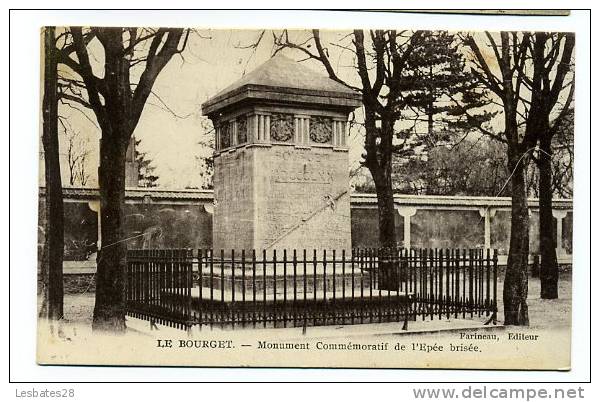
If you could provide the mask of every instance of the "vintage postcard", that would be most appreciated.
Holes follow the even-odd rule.
[[[573,205],[575,35],[567,32],[485,32],[396,29],[321,30],[74,27],[42,27],[38,272],[38,364],[63,365],[516,369],[569,370],[571,365],[571,296]]]

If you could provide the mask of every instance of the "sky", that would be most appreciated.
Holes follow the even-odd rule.
[[[138,150],[145,153],[153,162],[160,187],[175,189],[201,186],[203,179],[197,157],[210,155],[212,151],[199,143],[206,140],[211,124],[201,113],[201,104],[270,58],[273,51],[272,31],[266,30],[258,47],[248,47],[259,38],[261,30],[193,30],[183,54],[174,57],[159,75],[153,88],[154,95],[150,96],[134,133],[137,140],[141,140]],[[97,187],[98,148],[100,133],[92,112],[77,110],[67,105],[59,105],[59,114],[65,118],[71,131],[78,133],[79,141],[89,153],[85,169],[91,176],[86,186]],[[331,44],[351,45],[348,31],[321,31],[322,41],[326,45],[334,68],[340,78],[352,85],[360,86],[353,60],[353,54],[348,50]],[[357,167],[363,152],[363,138],[359,129],[350,131],[350,168]],[[325,75],[324,67],[315,60],[304,60],[306,55],[296,50],[287,49],[282,52],[290,58],[301,61],[316,72]],[[92,42],[89,47],[95,73],[102,77],[103,50],[99,44]],[[61,162],[63,166],[63,183],[67,183],[68,171],[66,167],[66,135],[60,135],[61,145]],[[310,31],[290,31],[290,41],[300,43],[311,37]],[[492,51],[483,47],[484,55],[494,58]],[[43,163],[40,163],[40,184],[43,184]],[[501,130],[496,121],[497,130]]]
[[[242,48],[255,42],[262,31],[214,30],[201,30],[191,33],[185,52],[171,60],[157,78],[152,91],[158,96],[151,95],[134,132],[135,140],[141,140],[138,150],[146,153],[155,168],[154,173],[159,177],[158,186],[169,188],[199,187],[203,182],[196,157],[210,155],[211,151],[199,143],[206,138],[206,130],[212,127],[208,119],[201,114],[201,104],[223,89],[270,58],[273,50],[271,36],[268,30],[257,49]],[[97,186],[96,174],[99,157],[98,147],[100,135],[93,112],[77,110],[70,106],[60,104],[58,113],[67,120],[69,130],[78,133],[78,139],[89,152],[86,170],[91,174],[87,186]],[[95,73],[102,76],[102,48],[91,43],[89,48]],[[68,184],[68,171],[66,167],[66,136],[59,124],[61,161],[63,168],[63,183]],[[339,56],[336,63],[341,75],[352,81],[354,70],[339,65],[345,59]],[[362,151],[360,138],[355,138],[352,159],[357,162]],[[309,31],[291,32],[291,40],[309,38]],[[318,63],[306,62],[309,67],[321,74],[325,74],[324,69]],[[298,60],[303,58],[297,51],[283,51],[287,56]],[[333,40],[343,33],[325,32],[324,37]],[[40,183],[43,183],[43,163],[40,163]]]

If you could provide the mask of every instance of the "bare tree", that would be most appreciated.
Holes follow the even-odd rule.
[[[454,195],[487,196],[494,197],[500,195],[506,196],[510,193],[504,185],[508,177],[506,166],[506,152],[503,144],[490,140],[483,135],[475,140],[467,139],[451,146],[437,146],[428,151],[426,160],[415,158],[404,164],[394,164],[394,178],[395,188],[404,193],[435,195]]]
[[[396,241],[392,179],[392,156],[395,151],[403,146],[394,143],[397,134],[394,127],[406,105],[401,95],[404,72],[412,52],[422,39],[423,32],[419,31],[414,32],[389,30],[376,30],[372,31],[354,30],[351,35],[352,43],[349,47],[340,43],[329,45],[341,47],[352,53],[355,59],[355,68],[360,82],[360,86],[353,86],[339,77],[331,62],[328,47],[322,43],[319,30],[312,30],[312,37],[301,43],[290,42],[288,33],[285,29],[279,35],[274,34],[274,40],[277,51],[284,48],[298,49],[309,59],[317,60],[322,64],[330,78],[362,93],[364,109],[365,151],[363,164],[372,175],[378,199],[379,225],[379,242],[381,247],[396,247]],[[369,73],[374,69],[374,74]]]
[[[201,153],[195,156],[197,166],[200,179],[200,184],[199,188],[206,189],[213,189],[214,187],[213,179],[214,175],[214,158],[213,154],[215,149],[215,141],[214,128],[211,120],[203,117],[200,121],[200,125],[202,129],[202,137],[198,143],[201,149]]]
[[[80,132],[73,130],[63,123],[63,127],[66,140],[66,150],[67,164],[69,176],[69,184],[72,186],[78,185],[85,186],[90,176],[87,170],[86,164],[90,151],[85,140],[82,137]]]
[[[529,219],[524,172],[537,139],[534,133],[530,132],[520,135],[519,130],[519,117],[524,115],[519,106],[523,98],[521,90],[524,85],[524,68],[532,36],[528,33],[521,34],[505,32],[500,33],[500,44],[495,35],[485,32],[485,45],[494,51],[492,58],[484,53],[480,44],[472,34],[465,38],[474,55],[474,72],[485,86],[499,98],[503,109],[504,131],[501,140],[506,142],[512,196],[510,245],[504,284],[503,294],[505,325],[529,325],[527,300],[528,289]],[[500,76],[495,75],[494,71],[499,71]]]
[[[44,66],[43,107],[42,114],[43,118],[42,141],[44,150],[45,178],[46,193],[45,198],[45,241],[42,262],[42,306],[39,313],[41,317],[55,321],[61,319],[63,315],[63,283],[64,231],[62,185],[59,153],[58,130],[57,57],[55,30],[52,26],[43,29],[44,37]]]
[[[529,325],[527,301],[529,242],[529,222],[525,173],[541,133],[547,128],[545,124],[548,120],[552,107],[548,111],[548,106],[555,104],[563,88],[564,76],[568,70],[568,61],[567,68],[541,65],[546,57],[551,59],[558,57],[557,48],[543,56],[547,44],[540,36],[525,32],[502,32],[498,35],[488,33],[464,36],[465,42],[473,52],[473,70],[483,84],[498,98],[503,109],[504,130],[501,136],[491,133],[491,136],[507,144],[507,155],[511,186],[512,204],[510,246],[503,292],[505,323],[511,325]],[[556,75],[554,83],[549,82],[549,77]]]
[[[526,131],[538,136],[540,152],[538,157],[534,158],[539,170],[539,206],[540,222],[539,226],[540,246],[540,267],[541,297],[547,299],[553,299],[558,297],[558,271],[554,225],[552,209],[553,186],[552,155],[552,141],[561,124],[569,112],[569,107],[572,101],[574,92],[574,81],[567,82],[575,40],[574,34],[566,33],[558,33],[536,32],[530,46],[531,62],[533,66],[533,71],[531,79],[523,72],[523,81],[532,93],[526,127]],[[560,96],[567,87],[570,88],[565,102],[560,102]],[[554,112],[559,114],[551,125],[551,117]]]
[[[301,43],[290,42],[288,31],[284,30],[279,34],[273,34],[276,51],[286,48],[296,49],[304,54],[307,58],[320,62],[331,79],[361,93],[364,110],[365,151],[363,164],[371,173],[377,194],[378,208],[379,243],[382,248],[397,248],[396,237],[394,198],[392,181],[393,157],[394,153],[405,152],[409,143],[407,137],[400,143],[394,143],[400,133],[394,128],[402,116],[402,112],[408,105],[402,94],[407,77],[405,73],[411,53],[424,41],[424,31],[371,30],[367,32],[355,29],[348,37],[352,38],[351,46],[340,43],[328,44],[332,47],[339,47],[352,53],[355,61],[354,67],[359,79],[360,85],[354,86],[342,79],[333,67],[330,57],[328,46],[323,44],[319,30],[312,30],[312,37]],[[395,280],[390,277],[390,281],[382,280],[381,288],[396,288]],[[383,278],[387,278],[388,267],[381,263]]]
[[[573,197],[573,175],[574,153],[574,109],[570,108],[566,114],[564,114],[562,120],[553,124],[557,129],[552,141],[552,159],[553,163],[552,174],[552,191],[554,196],[562,198],[569,198]]]
[[[123,210],[125,190],[125,161],[128,144],[157,78],[161,71],[175,55],[181,54],[187,43],[189,31],[177,28],[142,29],[136,28],[93,28],[71,27],[65,33],[65,45],[60,54],[60,62],[67,66],[79,79],[68,79],[68,87],[62,95],[65,99],[92,110],[101,132],[99,178],[101,211],[102,247],[98,252],[96,286],[96,298],[92,328],[96,330],[108,330],[120,332],[125,331],[125,259],[126,245],[123,230]],[[103,52],[104,61],[102,74],[95,74],[91,59],[91,43]]]

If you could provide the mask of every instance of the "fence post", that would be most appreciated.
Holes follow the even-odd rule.
[[[220,283],[221,293],[220,316],[220,323],[222,329],[224,327],[225,315],[225,286],[224,263],[224,249],[220,249]]]
[[[241,278],[242,282],[241,291],[242,294],[241,315],[242,326],[244,327],[246,323],[246,289],[245,276],[246,278],[245,271],[245,260],[246,258],[245,253],[245,249],[241,249],[241,266],[242,274]]]
[[[486,307],[486,315],[489,315],[491,306],[490,303],[490,290],[491,270],[490,251],[489,247],[486,251],[486,299],[485,303]]]
[[[332,250],[332,284],[333,294],[332,298],[334,304],[336,300],[336,250]]]
[[[345,303],[345,298],[346,290],[345,292],[346,282],[346,262],[345,249],[342,249],[342,298]]]
[[[287,249],[284,249],[283,252],[283,299],[282,316],[284,328],[288,327],[287,326]]]
[[[377,268],[374,267],[374,272],[376,273],[377,291],[378,289],[377,302],[377,314],[379,323],[383,322],[382,321],[382,288],[384,285],[386,289],[389,289],[389,263],[387,260],[387,256],[385,248],[380,248],[376,250],[377,262]]]
[[[193,318],[196,319],[199,327],[199,331],[201,331],[204,319],[203,315],[204,309],[202,304],[203,302],[203,294],[202,283],[203,279],[202,277],[203,267],[206,263],[205,256],[207,251],[202,249],[197,249],[197,271],[198,300],[196,305],[197,311],[197,317],[195,313]],[[193,278],[193,261],[192,264],[192,288],[194,287]],[[192,261],[194,260],[192,257]]]
[[[326,325],[327,321],[327,312],[329,300],[327,293],[329,288],[327,280],[327,266],[328,264],[326,251],[327,250],[323,249],[322,258],[321,262],[323,271],[323,299],[321,303],[322,308],[320,309],[319,314],[321,321],[322,325]]]
[[[493,260],[493,315],[493,324],[495,325],[497,321],[497,310],[498,312],[497,305],[497,249],[494,249]]]
[[[469,249],[469,268],[468,266],[469,272],[469,300],[468,305],[471,315],[472,318],[473,316],[473,263],[473,249]]]
[[[297,321],[297,253],[296,249],[293,249],[293,297],[292,308],[293,324],[295,328]]]
[[[450,286],[451,282],[450,277],[451,275],[450,270],[452,262],[450,251],[447,247],[446,250],[446,288],[445,301],[446,317],[450,319],[450,303],[451,297],[450,299],[451,291]]]
[[[231,272],[231,303],[229,309],[229,314],[231,321],[232,328],[236,327],[235,326],[235,307],[236,309],[235,302],[235,250],[231,248],[231,258],[230,256],[231,266],[230,268]]]
[[[317,250],[313,248],[313,307],[313,325],[315,325],[316,327],[317,321],[317,315],[316,311],[315,311],[318,305],[317,294]]]
[[[186,276],[187,278],[186,283],[186,295],[188,302],[187,309],[188,307],[187,318],[187,322],[188,330],[191,330],[192,315],[193,311],[192,306],[192,292],[191,292],[193,285],[193,251],[190,249],[186,249],[186,269],[187,273]]]
[[[350,264],[351,264],[350,268],[351,270],[351,312],[350,310],[351,318],[351,324],[354,324],[355,317],[356,313],[356,309],[354,304],[355,292],[355,266],[356,254],[356,249],[353,248],[351,251],[351,260]]]
[[[374,263],[376,252],[376,248],[371,248],[367,250],[366,263],[369,274],[369,291],[368,293],[369,301],[372,305],[373,293],[373,288],[377,282],[378,278],[375,270]],[[372,309],[367,308],[367,312],[369,317],[369,322],[373,322],[373,314]]]
[[[273,325],[275,329],[277,325],[277,289],[276,291],[277,285],[277,271],[276,273],[277,261],[276,250],[273,250],[273,258],[272,262],[273,266]]]
[[[252,320],[253,328],[257,327],[256,326],[256,306],[257,308],[256,301],[256,251],[254,248],[252,251]]]
[[[125,301],[126,315],[129,311],[128,310],[129,308],[131,296],[131,288],[132,290],[131,281],[131,250],[127,250],[126,253],[126,288]]]
[[[444,256],[443,249],[439,249],[437,252],[438,256],[438,303],[437,301],[438,308],[438,318],[441,319],[443,314],[444,300],[443,284],[444,280]]]
[[[262,264],[263,272],[262,276],[263,280],[263,325],[265,329],[267,325],[267,287],[266,272],[267,268],[266,255],[266,251],[267,250],[263,249],[262,254]]]
[[[478,314],[480,317],[483,313],[485,308],[484,294],[485,290],[484,288],[485,268],[485,263],[484,261],[485,257],[484,250],[480,248],[479,253],[480,257],[479,262],[479,303]]]
[[[214,320],[215,316],[214,309],[215,311],[214,305],[215,307],[214,298],[214,251],[211,247],[210,251],[209,268],[209,282],[210,304],[211,308],[210,317],[210,329],[212,329],[214,325]]]
[[[434,315],[435,291],[434,281],[435,271],[435,261],[434,250],[430,248],[429,251],[429,261],[430,259],[429,268],[429,306],[430,318],[433,319]]]
[[[307,253],[305,248],[303,251],[303,308],[303,333],[306,333],[307,319]]]
[[[305,249],[300,263],[295,248],[291,260],[284,249],[281,261],[277,262],[277,251],[273,249],[272,270],[268,273],[266,250],[263,250],[262,295],[262,314],[257,309],[261,278],[257,282],[256,251],[252,250],[252,273],[246,274],[246,250],[241,250],[241,263],[233,249],[225,262],[225,252],[221,249],[220,278],[215,277],[213,251],[182,249],[156,250],[128,250],[126,256],[125,297],[127,312],[149,320],[188,330],[197,323],[201,326],[208,322],[223,326],[240,324],[246,327],[251,319],[254,327],[261,318],[265,327],[270,320],[276,328],[279,320],[284,321],[281,326],[307,324],[309,319],[316,325],[355,323],[359,315],[362,322],[398,322],[420,314],[425,318],[458,317],[461,308],[463,316],[492,313],[489,323],[497,318],[497,251],[476,249],[465,250],[435,249],[421,249],[417,251],[389,248],[353,250],[348,273],[345,249],[339,256],[336,250],[331,251],[332,258],[328,258],[327,250],[323,250],[323,260],[318,259],[317,250],[313,250],[312,273],[306,271],[310,256]],[[377,284],[392,278],[402,278],[396,290],[389,290]],[[194,293],[196,260],[198,265],[198,294]],[[298,286],[298,263],[302,264],[303,282]],[[379,263],[393,267],[393,272],[379,270]],[[214,297],[214,292],[220,281],[222,297]],[[282,283],[278,284],[278,264],[283,269]],[[205,268],[209,289],[203,289]],[[357,292],[357,274],[360,274],[360,297]],[[235,278],[238,265],[242,269],[241,278]],[[252,295],[247,297],[248,286],[252,286]],[[231,286],[231,295],[226,294],[226,286]],[[294,270],[288,278],[289,263]],[[241,280],[241,288],[237,290],[237,280]],[[283,298],[279,299],[278,291],[283,291]],[[266,291],[272,283],[272,294]],[[351,296],[345,287],[351,285]],[[228,269],[232,280],[226,277]],[[250,274],[252,283],[247,283]]]
[[[173,307],[173,309],[178,316],[180,315],[182,308],[179,306],[181,305],[179,277],[179,262],[177,258],[177,254],[176,250],[157,250],[157,255],[160,263],[168,259],[172,269],[172,281],[171,288],[174,295],[174,300],[177,301]]]

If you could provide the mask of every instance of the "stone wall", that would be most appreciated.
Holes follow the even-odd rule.
[[[65,228],[64,237],[64,246],[65,244],[64,256],[65,260],[82,261],[89,259],[91,255],[95,253],[97,249],[98,227],[97,213],[90,209],[87,202],[64,202],[64,224]],[[38,204],[39,211],[38,220],[38,246],[41,247],[44,243],[45,200],[46,199],[40,196]]]
[[[498,249],[500,256],[508,253],[510,226],[510,200],[479,197],[425,197],[397,196],[397,212],[395,220],[398,245],[419,248],[463,248],[486,247],[486,236],[490,248]],[[125,234],[130,248],[212,248],[213,207],[212,194],[205,192],[176,191],[162,192],[139,189],[128,191],[125,208]],[[95,261],[98,236],[97,212],[94,206],[98,199],[97,192],[65,189],[65,261]],[[341,197],[334,205],[324,209],[321,214],[336,214],[334,220],[314,219],[315,224],[332,221],[329,231],[339,231],[341,240],[345,229],[351,232],[351,248],[378,247],[377,212],[375,195],[352,194]],[[301,191],[319,192],[319,184],[308,185],[297,183],[282,183],[284,178],[296,177],[292,170],[298,167],[293,165],[271,168],[273,176],[263,183],[264,202],[273,203],[272,209],[275,213],[290,214],[299,219],[307,212],[316,208],[316,204],[308,204],[302,198]],[[571,200],[555,200],[556,235],[560,234],[557,250],[559,257],[572,254],[573,213]],[[320,240],[310,234],[318,231],[307,223],[295,236],[279,244],[279,248],[320,248]],[[239,238],[241,248],[243,238],[253,232],[247,211],[241,210],[230,233],[220,234]],[[531,200],[530,250],[533,255],[539,251],[537,200]],[[38,232],[40,257],[44,239],[44,202],[41,196]],[[268,227],[263,229],[266,242],[275,239],[285,228]],[[243,190],[233,191],[222,196],[223,202],[230,202],[243,195]],[[349,197],[351,208],[350,217],[342,212]],[[283,197],[286,191],[294,196]],[[263,167],[267,169],[268,159]]]
[[[484,224],[482,218],[478,210],[433,210],[417,209],[415,214],[411,219],[411,247],[418,248],[480,248],[484,247]]]
[[[129,248],[212,248],[212,215],[205,210],[204,206],[197,203],[177,204],[166,202],[147,204],[137,203],[126,203],[124,227],[125,237]],[[68,200],[64,203],[65,245],[64,260],[69,261],[83,261],[95,259],[99,234],[97,213],[90,208],[90,202],[83,200]],[[40,197],[39,208],[38,247],[42,247],[44,242],[44,199]]]
[[[351,228],[352,248],[378,248],[378,210],[374,208],[355,208],[351,208]],[[400,215],[396,215],[395,221],[396,233],[396,240],[398,244],[402,244],[403,238],[404,223]]]
[[[126,238],[130,239],[127,243],[129,248],[141,248],[145,249],[156,248],[164,249],[171,248],[208,248],[212,246],[212,215],[207,212],[202,205],[192,205],[171,204],[167,203],[153,203],[149,205],[139,204],[125,204],[125,225],[124,229]]]
[[[94,272],[82,273],[71,273],[67,270],[63,276],[63,293],[68,294],[95,293],[95,287],[96,285]],[[40,295],[42,288],[42,284],[40,276],[38,274],[37,289],[37,294]]]
[[[500,256],[508,254],[510,234],[510,198],[413,196],[399,195],[395,197],[397,214],[395,218],[397,244],[402,247],[421,248],[486,248],[497,249]],[[377,247],[377,219],[376,196],[368,194],[353,194],[351,203],[352,211],[352,246],[357,248],[366,247]],[[564,261],[572,252],[572,237],[573,229],[571,200],[554,200],[555,232],[556,244],[558,257]],[[530,212],[530,254],[539,254],[539,224],[538,201],[531,198],[529,202]]]

